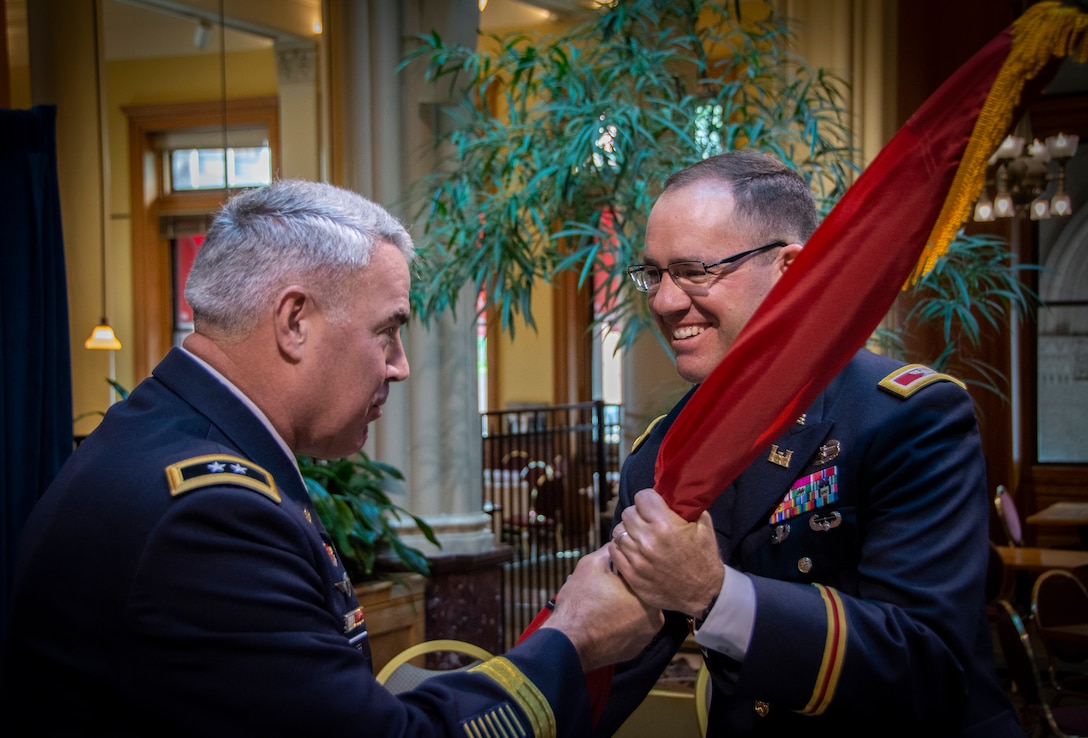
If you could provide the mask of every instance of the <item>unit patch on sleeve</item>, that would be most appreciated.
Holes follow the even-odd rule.
[[[950,381],[958,384],[961,388],[965,388],[965,383],[949,375],[937,372],[930,368],[920,364],[910,364],[899,369],[886,376],[878,383],[879,387],[890,393],[906,399],[920,389],[934,382],[941,381]]]
[[[196,489],[213,486],[231,485],[244,487],[258,492],[268,497],[277,503],[281,503],[281,497],[276,487],[273,477],[264,469],[243,458],[230,455],[207,455],[187,459],[169,466],[165,470],[170,485],[171,495],[175,497]]]

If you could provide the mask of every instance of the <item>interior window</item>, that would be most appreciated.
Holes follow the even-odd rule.
[[[223,148],[202,149],[198,148],[178,149],[168,152],[172,191],[185,191],[262,186],[272,182],[271,149],[266,145],[261,147],[227,148],[225,158]]]

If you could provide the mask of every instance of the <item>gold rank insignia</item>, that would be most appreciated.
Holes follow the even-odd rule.
[[[777,444],[773,444],[766,460],[787,469],[792,458],[793,451],[788,449],[784,450],[780,450]]]
[[[910,364],[892,372],[881,380],[878,385],[881,389],[905,399],[924,387],[934,382],[941,381],[950,381],[958,384],[961,388],[965,388],[965,383],[949,375],[937,372],[930,368],[920,364]]]
[[[239,486],[259,492],[277,503],[281,503],[281,498],[272,475],[261,467],[243,458],[231,455],[224,454],[193,457],[168,466],[165,470],[170,487],[171,496],[175,497],[197,489],[215,486]]]

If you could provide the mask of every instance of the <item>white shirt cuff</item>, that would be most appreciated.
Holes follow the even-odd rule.
[[[719,652],[737,661],[743,660],[750,642],[755,616],[755,591],[751,579],[743,573],[727,566],[724,570],[722,589],[713,607],[694,634],[695,641],[702,647]]]

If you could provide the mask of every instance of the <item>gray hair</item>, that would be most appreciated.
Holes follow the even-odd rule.
[[[794,170],[776,158],[760,152],[748,150],[736,150],[707,158],[673,174],[666,180],[663,195],[691,184],[707,181],[719,182],[731,188],[735,202],[734,216],[738,226],[744,229],[753,242],[771,242],[776,240],[804,244],[819,225],[819,216],[812,192],[802,177]]]
[[[351,191],[323,183],[287,179],[231,197],[216,217],[196,257],[185,288],[185,296],[192,309],[197,330],[212,329],[226,337],[240,338],[253,329],[280,289],[303,278],[329,302],[333,310],[344,302],[345,274],[366,267],[377,244],[388,243],[397,247],[410,263],[414,255],[414,245],[405,227],[382,207]]]

